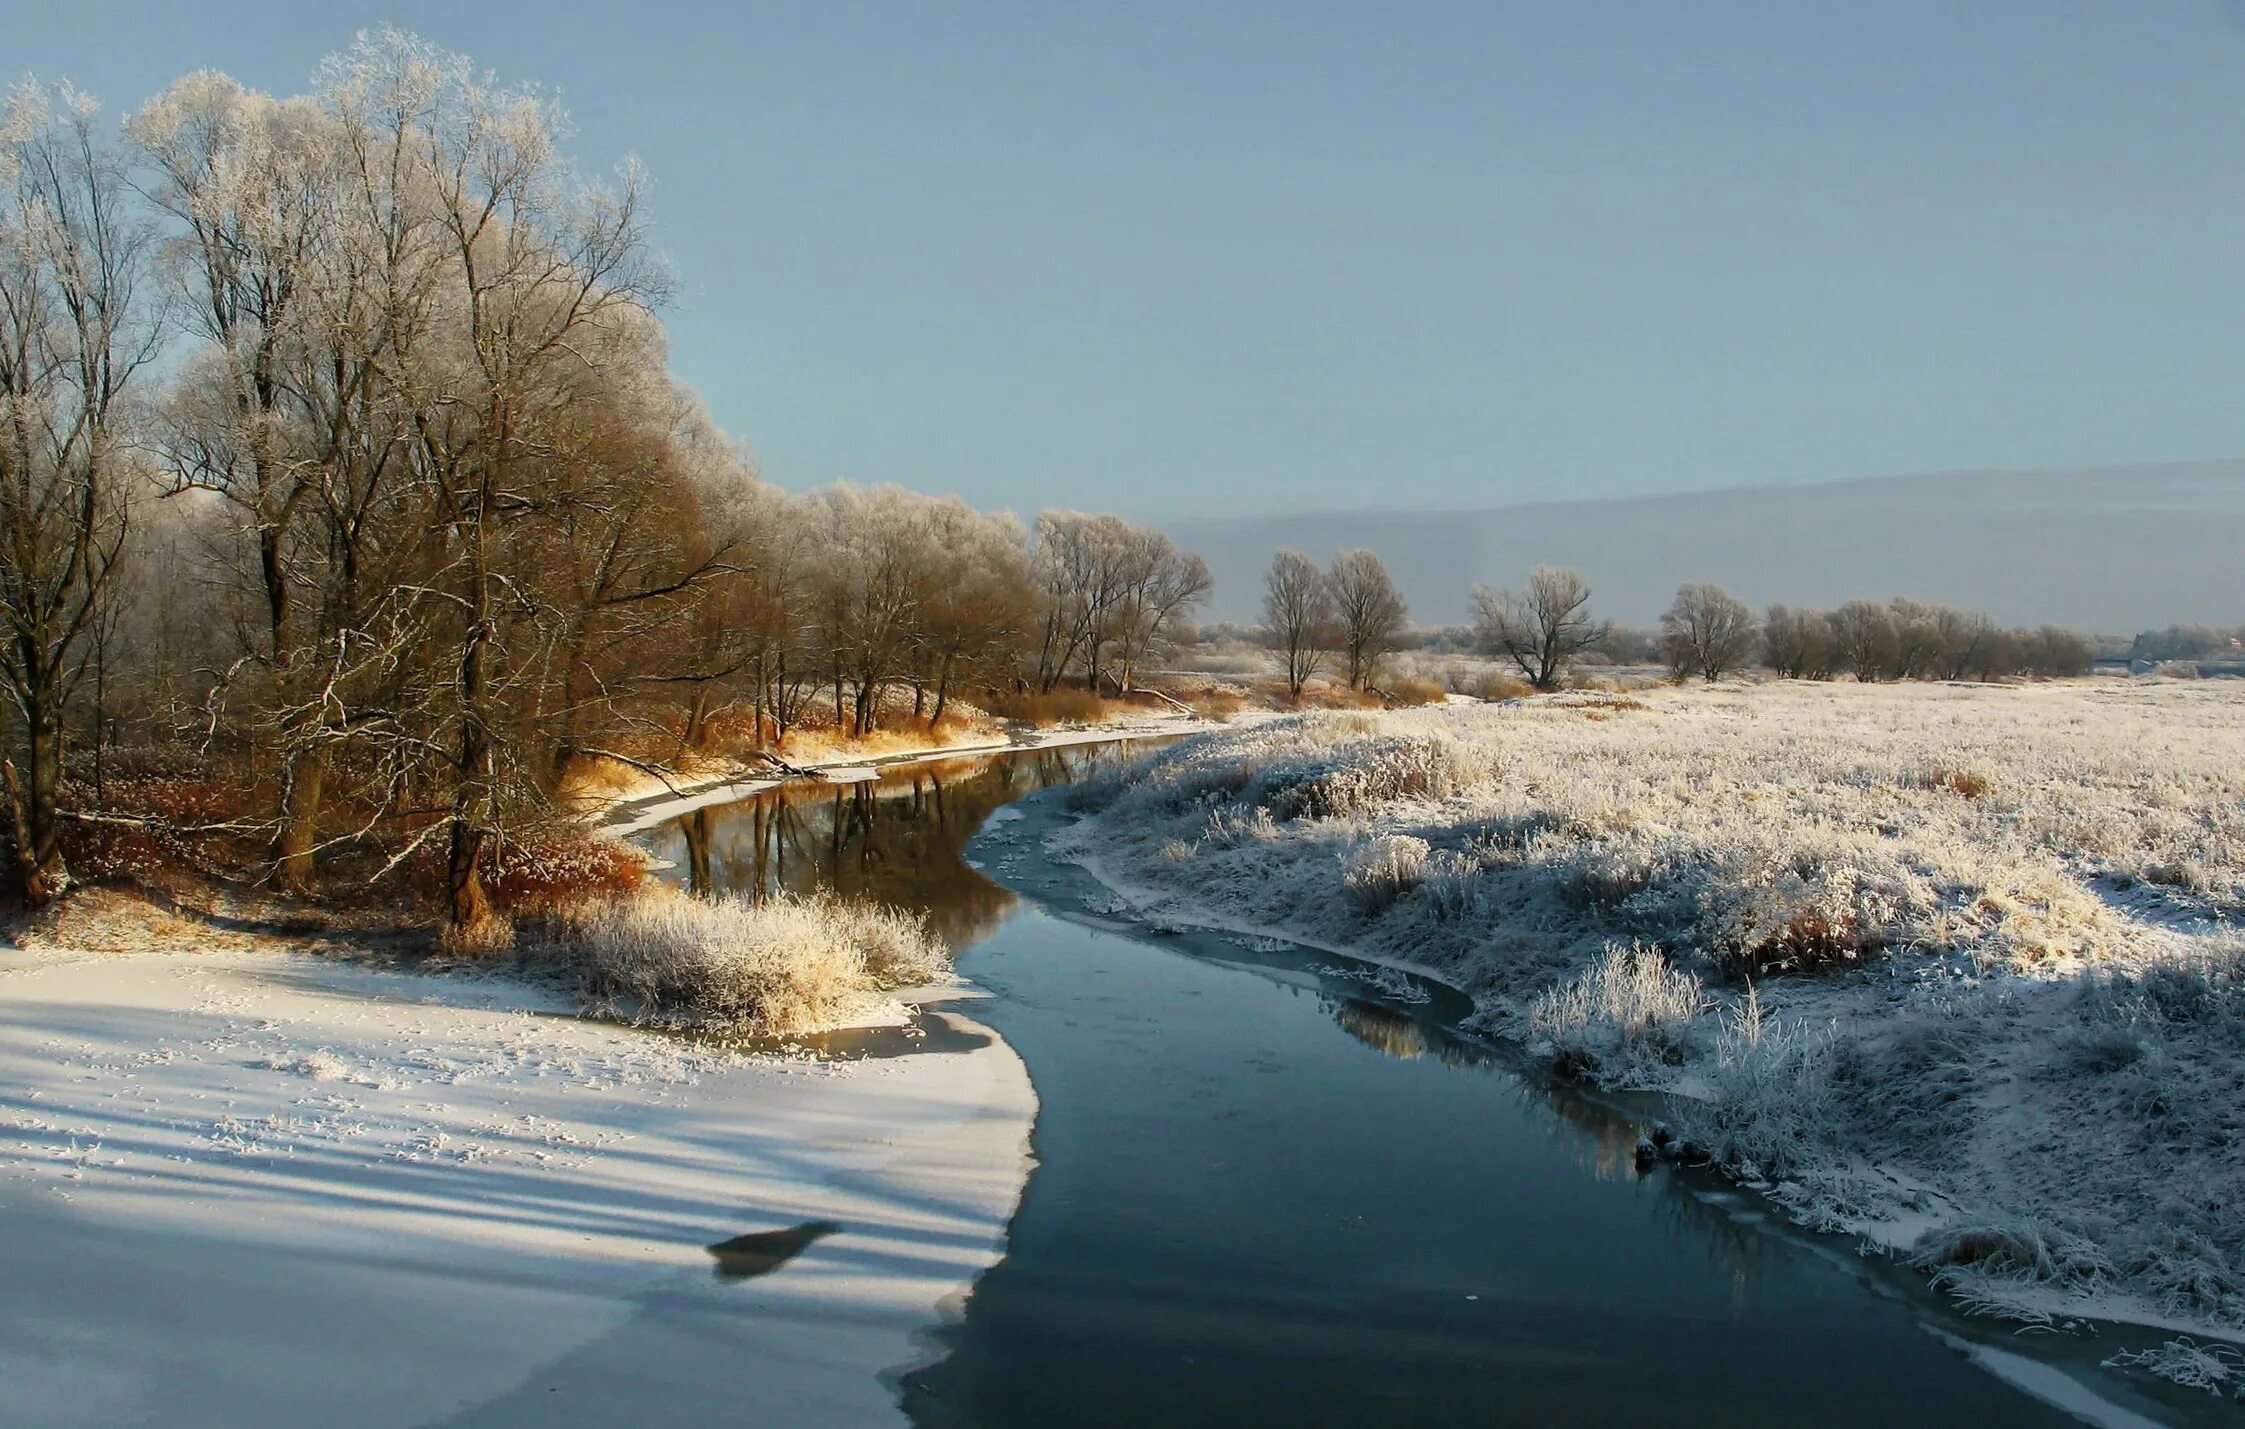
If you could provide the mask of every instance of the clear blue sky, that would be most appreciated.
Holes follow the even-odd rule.
[[[634,151],[653,169],[661,240],[679,274],[674,363],[779,482],[896,481],[997,506],[1092,505],[1150,518],[1307,508],[1432,507],[1980,466],[2024,467],[2245,454],[2245,8],[2216,0],[1509,4],[588,4],[485,0],[368,4],[0,0],[0,74],[69,77],[123,107],[196,65],[285,92],[361,26],[394,21],[501,72],[559,89],[594,167]]]

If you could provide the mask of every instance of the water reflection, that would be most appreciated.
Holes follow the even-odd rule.
[[[847,897],[866,897],[922,910],[953,948],[964,948],[998,925],[1017,898],[965,863],[963,846],[993,811],[1033,791],[1073,781],[1100,764],[1141,751],[1158,741],[1133,741],[899,764],[876,778],[844,783],[807,782],[785,785],[736,804],[699,808],[647,834],[647,843],[659,856],[677,866],[666,874],[698,896],[762,897],[781,890],[801,895],[827,889]]]
[[[1358,1041],[1388,1056],[1409,1060],[1426,1056],[1428,1049],[1427,1037],[1415,1021],[1403,1014],[1375,1004],[1347,998],[1327,998],[1327,1003],[1336,1023]]]

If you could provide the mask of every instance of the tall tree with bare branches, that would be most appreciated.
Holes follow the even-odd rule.
[[[1556,690],[1577,658],[1606,638],[1611,626],[1589,614],[1590,588],[1577,571],[1562,568],[1536,567],[1524,589],[1516,591],[1477,587],[1474,593],[1475,626],[1483,650],[1510,659],[1536,689]]]
[[[1331,588],[1325,575],[1309,557],[1295,550],[1278,551],[1266,573],[1263,605],[1265,641],[1279,654],[1289,694],[1298,701],[1309,679],[1323,666],[1334,636],[1334,608]]]
[[[1327,580],[1334,604],[1339,643],[1350,688],[1363,689],[1375,678],[1380,662],[1393,652],[1408,620],[1408,607],[1379,557],[1367,549],[1351,549],[1337,553]]]
[[[101,135],[97,108],[67,85],[50,90],[26,85],[11,93],[0,116],[0,675],[9,693],[9,754],[4,767],[15,892],[29,905],[48,902],[70,882],[60,845],[58,793],[64,764],[65,710],[87,668],[84,649],[120,567],[133,497],[145,479],[128,430],[131,397],[160,340],[159,307],[146,287],[154,230],[134,203],[119,154]]]

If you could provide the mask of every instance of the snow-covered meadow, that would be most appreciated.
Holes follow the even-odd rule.
[[[0,1286],[0,1424],[708,1423],[769,1410],[793,1424],[859,1424],[900,1419],[888,1372],[926,1357],[928,1332],[997,1253],[1026,1173],[1034,1096],[1018,1057],[968,1024],[939,1051],[848,1065],[780,1055],[749,1056],[575,1017],[569,1001],[506,977],[442,976],[324,957],[268,952],[96,954],[0,950]],[[737,1254],[713,1251],[736,1236],[762,1237]],[[742,1279],[785,1259],[786,1273]]]
[[[1087,818],[1056,836],[1056,851],[1085,863],[1155,919],[1263,929],[1428,970],[1475,993],[1486,1028],[1543,1047],[1565,1071],[1606,1084],[1673,1091],[1683,1134],[1804,1219],[1911,1253],[1968,1298],[2022,1316],[2117,1315],[2238,1335],[2245,1322],[2245,946],[2233,929],[2245,900],[2245,683],[2109,682],[2011,686],[1869,686],[1778,683],[1301,718],[1194,741],[1089,780],[1074,796]]]

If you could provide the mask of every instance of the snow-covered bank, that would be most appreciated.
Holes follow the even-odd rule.
[[[943,1306],[995,1258],[1026,1173],[1033,1092],[1013,1052],[964,1022],[942,1050],[849,1065],[733,1054],[571,1017],[565,1003],[510,980],[436,976],[304,956],[253,953],[79,956],[1,950],[0,968],[0,1424],[321,1424],[718,1422],[748,1416],[801,1425],[893,1422],[898,1416],[884,1374],[916,1359]],[[774,1244],[715,1259],[708,1246],[775,1231]],[[793,1252],[778,1274],[721,1280]]]
[[[1006,740],[888,750],[873,754],[842,756],[795,766],[803,772],[837,782],[877,777],[883,769],[956,758],[1199,733],[1227,727],[1209,720],[1177,713],[1149,712],[1144,715],[1081,726],[1024,731]],[[746,778],[727,777],[705,782],[671,785],[646,777],[611,797],[588,806],[588,815],[611,834],[630,837],[700,808],[742,800],[782,784],[782,776],[759,776]],[[1246,712],[1228,722],[1241,728],[1276,716],[1268,712]]]
[[[1129,890],[1140,918],[1251,928],[1431,969],[1475,994],[1491,1031],[1550,1043],[1580,1074],[1698,1098],[1692,1126],[1743,1178],[1760,1181],[1803,1220],[1916,1250],[1968,1296],[2018,1314],[2125,1316],[2235,1337],[2245,1325],[2245,987],[2232,921],[2245,903],[2245,847],[2234,836],[2245,790],[2245,688],[2208,684],[1906,689],[1790,685],[1547,700],[1381,715],[1314,716],[1196,742],[1088,780],[1076,801],[1090,816],[1053,844]]]

